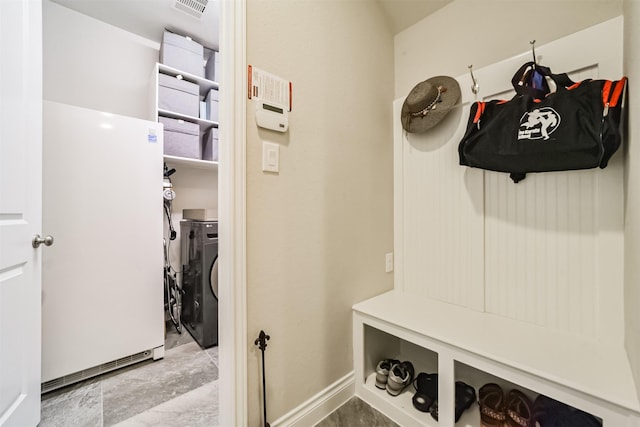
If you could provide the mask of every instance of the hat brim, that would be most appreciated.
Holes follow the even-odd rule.
[[[447,89],[441,95],[441,102],[437,103],[435,109],[431,110],[425,116],[412,116],[405,97],[401,112],[401,122],[403,127],[407,132],[414,133],[422,133],[432,128],[436,125],[455,107],[456,107],[461,95],[460,86],[456,80],[447,76],[437,76],[425,80],[435,86],[441,86]],[[417,85],[412,89],[412,93],[419,86]]]

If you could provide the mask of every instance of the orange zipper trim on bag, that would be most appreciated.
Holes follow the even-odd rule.
[[[612,93],[611,89],[613,85],[613,81],[605,81],[602,92],[603,105],[604,105],[603,117],[607,117],[610,107],[616,107],[626,85],[627,79],[628,78],[624,77],[616,83]]]
[[[610,107],[616,107],[621,95],[623,92],[625,86],[626,86],[627,79],[628,78],[624,77],[616,83],[614,90],[609,103]]]
[[[575,89],[581,85],[582,83],[582,81],[578,81],[580,82],[577,82],[570,86],[565,89],[570,90],[571,90]]]
[[[477,104],[477,109],[476,114],[473,121],[474,124],[478,123],[481,117],[484,112],[485,107],[485,103],[483,102],[478,101]]]
[[[612,84],[612,83],[613,82],[608,80],[604,82],[604,85],[602,91],[602,97],[603,105],[606,107],[609,101],[609,97]]]

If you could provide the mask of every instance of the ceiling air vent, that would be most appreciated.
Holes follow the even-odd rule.
[[[179,10],[197,18],[201,18],[207,5],[209,0],[175,0],[173,7]]]

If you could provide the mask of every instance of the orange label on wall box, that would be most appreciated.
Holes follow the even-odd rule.
[[[248,99],[258,99],[269,104],[292,110],[292,83],[274,75],[249,65],[248,68]]]

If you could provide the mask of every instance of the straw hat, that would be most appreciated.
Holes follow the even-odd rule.
[[[428,79],[420,83],[413,88],[403,103],[401,114],[401,122],[403,127],[407,132],[416,133],[421,133],[426,131],[438,124],[456,105],[460,99],[461,93],[460,86],[456,80],[447,76],[437,76]]]

